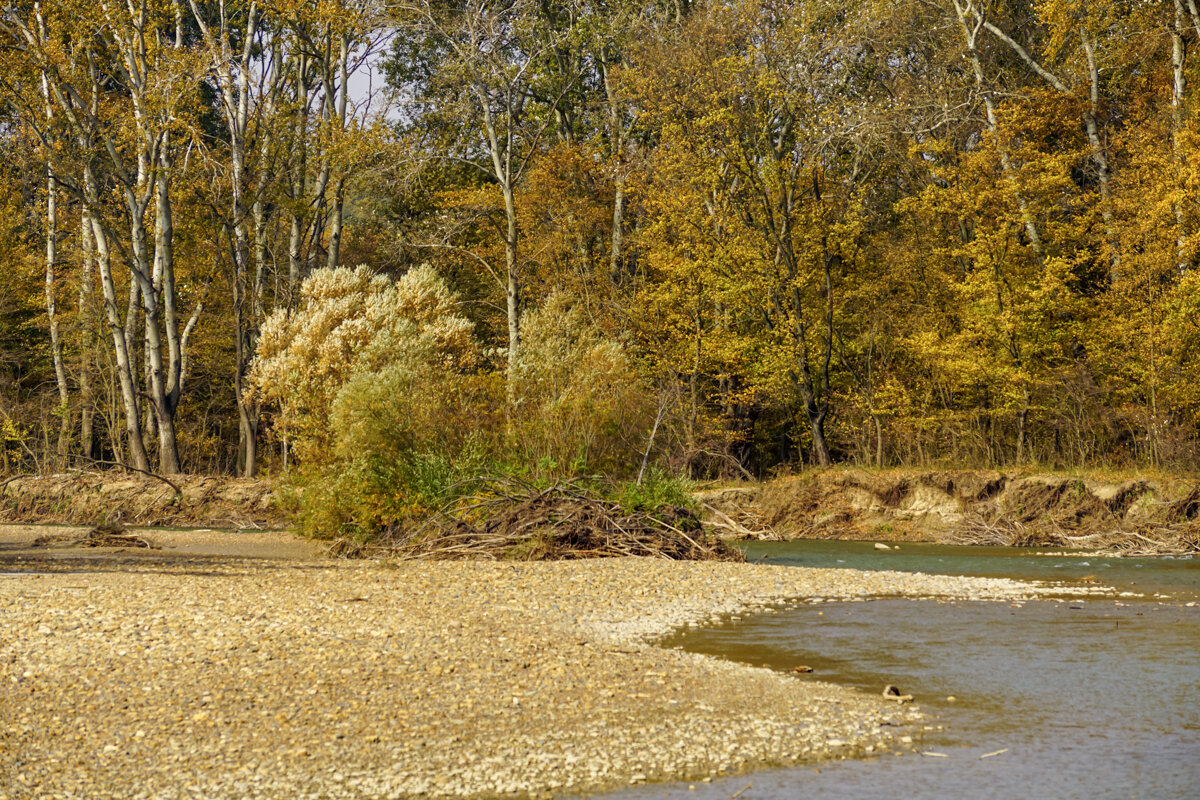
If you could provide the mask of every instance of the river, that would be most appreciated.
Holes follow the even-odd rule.
[[[706,783],[639,786],[608,796],[628,800],[669,797],[761,799],[824,798],[1054,798],[1062,800],[1109,798],[1200,798],[1200,559],[1119,559],[1038,554],[1034,551],[902,544],[899,550],[876,551],[870,543],[802,541],[751,545],[750,559],[793,565],[900,570],[1105,584],[1143,597],[1014,603],[940,602],[887,598],[855,603],[803,604],[677,635],[664,644],[785,671],[802,664],[813,668],[812,678],[879,692],[890,683],[913,695],[931,720],[916,736],[920,754],[760,771]]]

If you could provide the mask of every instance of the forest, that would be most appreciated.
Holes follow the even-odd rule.
[[[353,481],[372,486],[372,515],[422,505],[460,476],[498,469],[538,477],[590,474],[755,478],[827,464],[1191,468],[1200,467],[1200,196],[1199,10],[1196,0],[740,0],[7,0],[0,16],[0,470],[8,474],[119,465],[156,473],[305,474],[328,499]]]

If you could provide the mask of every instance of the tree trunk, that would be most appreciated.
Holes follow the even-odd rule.
[[[239,424],[239,471],[243,477],[255,477],[257,473],[257,467],[258,433],[259,421],[256,414],[252,414],[243,401],[238,403]]]
[[[116,289],[112,278],[111,261],[106,232],[94,211],[89,215],[96,249],[96,262],[101,280],[106,315],[113,342],[115,360],[124,412],[126,438],[132,467],[149,471],[150,466],[141,432],[139,406],[133,374],[128,343],[117,306]],[[85,167],[85,181],[90,170]]]
[[[831,459],[825,433],[825,423],[827,414],[826,410],[818,410],[813,406],[806,407],[813,440],[813,454],[818,464],[823,467],[831,466]]]
[[[164,474],[176,474],[181,470],[175,426],[175,416],[182,393],[182,352],[175,295],[173,210],[170,199],[168,146],[164,139],[161,168],[156,176],[156,203],[155,207],[156,237],[155,245],[156,283],[161,286],[162,305],[155,309],[154,335],[151,339],[153,350],[152,364],[155,370],[151,384],[155,408],[159,442],[159,467]],[[162,319],[167,351],[167,364],[163,364],[162,344],[158,334],[158,318]],[[147,310],[147,326],[149,330],[151,313]]]
[[[46,239],[45,298],[49,327],[51,350],[59,401],[57,412],[59,416],[59,429],[56,447],[57,463],[61,466],[68,456],[71,421],[67,376],[64,362],[56,300],[57,230],[58,215],[57,210],[58,184],[51,165],[47,164]]]
[[[1017,413],[1017,431],[1016,454],[1016,465],[1020,466],[1024,463],[1025,459],[1027,443],[1027,422],[1029,410],[1027,405],[1021,408]]]
[[[518,225],[513,192],[511,185],[504,184],[503,191],[507,221],[506,235],[504,243],[506,264],[506,306],[509,338],[508,361],[508,376],[510,387],[510,400],[513,400],[511,384],[520,348],[520,274],[517,256],[518,234]]]
[[[620,285],[625,278],[622,266],[623,232],[625,199],[622,179],[618,178],[614,194],[612,222],[612,232],[610,248],[610,274],[614,284]]]
[[[298,303],[298,292],[300,284],[306,276],[303,245],[305,221],[304,206],[307,201],[307,157],[308,97],[307,58],[301,54],[296,60],[296,101],[299,107],[292,130],[293,140],[290,150],[290,181],[289,242],[288,306],[294,308]]]
[[[1095,58],[1093,44],[1085,28],[1080,27],[1081,41],[1087,61],[1089,80],[1089,109],[1082,115],[1093,161],[1097,169],[1097,179],[1101,196],[1101,216],[1105,226],[1106,238],[1110,252],[1110,279],[1116,279],[1119,275],[1121,256],[1116,230],[1112,203],[1110,169],[1105,149],[1099,133],[1099,73]],[[1007,46],[1052,88],[1069,97],[1075,95],[1059,77],[1050,72],[1031,55],[1027,49],[992,23],[985,20],[983,12],[971,3],[971,9],[978,26],[986,29]]]
[[[1101,213],[1110,250],[1110,274],[1113,279],[1119,277],[1121,254],[1115,224],[1111,187],[1111,174],[1106,152],[1100,137],[1098,121],[1099,109],[1099,75],[1094,53],[1094,47],[1085,29],[1081,28],[1081,38],[1088,66],[1089,82],[1089,109],[1084,115],[1085,127],[1092,152],[1093,160],[1097,168],[1097,178],[1101,195]]]
[[[1185,70],[1186,44],[1184,37],[1185,13],[1182,0],[1174,0],[1174,24],[1172,28],[1172,70],[1173,74],[1172,89],[1172,153],[1178,175],[1175,182],[1178,198],[1173,205],[1177,229],[1176,239],[1177,271],[1181,278],[1188,270],[1187,244],[1188,235],[1185,217],[1184,204],[1186,193],[1185,179],[1186,159],[1181,141],[1183,129],[1183,106],[1186,95],[1186,74]]]
[[[326,257],[326,266],[330,269],[336,268],[340,262],[340,250],[342,235],[345,185],[346,181],[344,177],[340,177],[334,184],[333,200],[330,206],[327,225],[329,233],[329,242]]]
[[[1016,172],[1012,164],[1007,151],[998,140],[998,119],[992,93],[987,84],[977,50],[977,38],[978,28],[972,28],[967,25],[967,17],[960,0],[955,0],[956,15],[969,55],[977,88],[982,94],[985,107],[985,117],[988,129],[996,140],[996,146],[1004,176],[1013,187],[1014,194],[1030,246],[1040,261],[1045,259],[1045,249],[1036,221],[1018,184]]]
[[[80,232],[81,264],[79,287],[79,321],[82,353],[79,364],[80,412],[81,423],[80,436],[81,452],[85,459],[94,460],[99,457],[96,451],[94,430],[95,404],[92,380],[92,359],[96,354],[93,309],[94,252],[92,228],[86,207],[82,214]]]
[[[875,461],[876,468],[883,468],[883,430],[880,418],[877,414],[872,414],[872,420],[874,424],[876,436]]]
[[[622,171],[625,131],[621,123],[621,117],[617,99],[610,77],[610,54],[607,47],[601,49],[600,67],[607,105],[609,132],[613,160],[618,172],[614,179],[615,188],[614,193],[609,265],[611,280],[619,286],[625,278],[622,268],[624,214],[625,210],[624,175]]]
[[[339,39],[338,45],[336,69],[336,84],[334,76],[334,65],[326,63],[326,106],[333,109],[332,124],[329,133],[329,150],[333,150],[337,138],[344,132],[347,119],[349,39],[343,34]],[[328,216],[329,243],[327,252],[326,265],[332,269],[339,265],[343,221],[344,201],[346,179],[343,173],[335,182],[333,197]],[[326,169],[331,169],[332,153],[327,153]]]

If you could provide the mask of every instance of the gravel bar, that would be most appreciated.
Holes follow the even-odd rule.
[[[0,561],[0,798],[268,798],[541,797],[593,793],[644,781],[699,779],[755,768],[912,749],[922,718],[919,709],[827,683],[657,647],[655,639],[683,625],[800,599],[851,600],[883,595],[1012,600],[1051,590],[1005,580],[739,564],[617,559],[545,563],[439,562],[384,563],[289,559],[55,559]]]

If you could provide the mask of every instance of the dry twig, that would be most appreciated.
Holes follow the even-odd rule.
[[[633,510],[594,495],[576,483],[561,482],[543,490],[514,478],[481,480],[472,493],[450,502],[419,525],[407,529],[393,528],[373,544],[349,540],[335,542],[330,552],[344,556],[382,554],[401,559],[484,559],[539,560],[634,556],[687,560],[742,561],[745,555],[705,529],[693,511],[679,507],[665,507],[653,513]]]

